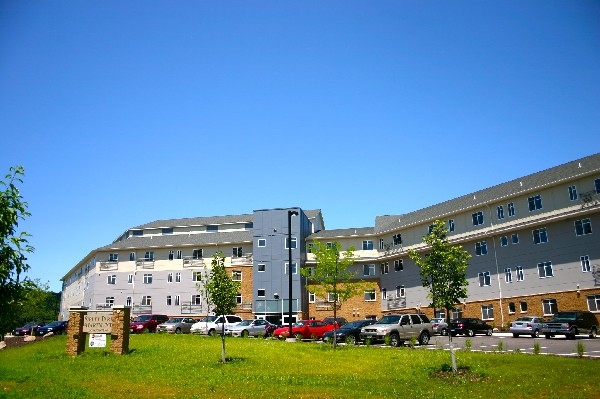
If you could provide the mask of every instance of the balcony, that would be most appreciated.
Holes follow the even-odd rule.
[[[111,303],[97,303],[96,306],[96,310],[107,310],[112,308],[113,304]]]
[[[138,258],[136,261],[136,266],[142,269],[154,269],[154,258]]]
[[[202,258],[195,258],[192,256],[185,256],[182,258],[183,262],[183,266],[184,268],[193,267],[203,267],[204,265],[204,259]]]
[[[103,271],[118,270],[118,261],[106,260],[108,261],[100,261],[100,270]]]
[[[384,304],[386,310],[390,310],[405,309],[406,307],[406,298],[402,297],[400,298],[389,298],[387,299],[387,303]]]
[[[152,313],[152,305],[146,305],[138,304],[134,303],[132,307],[132,313],[135,314],[147,314]]]
[[[582,203],[581,207],[584,208],[584,207],[598,205],[600,202],[600,193],[596,193],[595,191],[588,191],[590,192],[585,192],[580,194],[579,197]]]
[[[240,266],[247,265],[251,266],[253,262],[252,252],[248,254],[244,254],[243,256],[239,257],[232,257],[231,260],[231,265],[234,266]]]
[[[316,309],[319,310],[333,310],[334,306],[335,306],[336,310],[341,308],[341,304],[339,301],[337,302],[322,300],[318,300],[314,303],[316,304]]]
[[[198,304],[191,302],[183,302],[182,301],[180,310],[182,315],[185,314],[198,314],[202,313],[203,308],[202,304]]]
[[[252,302],[242,302],[244,303],[237,304],[237,306],[235,308],[236,311],[251,311],[252,309]]]

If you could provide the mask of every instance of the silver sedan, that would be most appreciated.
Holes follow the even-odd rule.
[[[260,319],[255,319],[253,320],[245,320],[234,325],[226,329],[225,334],[239,337],[258,336],[266,337],[271,332],[269,327],[273,326],[268,321]]]
[[[529,335],[535,338],[539,337],[540,332],[542,327],[543,318],[538,316],[523,316],[512,322],[511,322],[509,330],[513,335],[514,338],[519,337],[519,335]]]
[[[157,326],[157,332],[165,332],[178,334],[183,333],[190,333],[191,326],[197,321],[192,318],[188,317],[175,317],[170,319],[166,322]]]

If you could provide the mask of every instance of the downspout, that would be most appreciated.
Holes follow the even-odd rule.
[[[491,236],[493,241],[494,258],[496,269],[498,285],[499,295],[499,302],[501,318],[501,330],[504,326],[504,313],[503,309],[502,296],[501,277],[499,271],[499,267],[498,263],[496,247],[495,236],[493,232],[493,218],[492,214],[491,209],[487,203],[484,205],[488,208],[490,216],[490,227],[492,234]]]

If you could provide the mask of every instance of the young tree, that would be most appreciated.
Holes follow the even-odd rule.
[[[333,309],[334,315],[334,320],[337,320],[337,314],[338,302],[340,307],[343,302],[359,294],[363,287],[362,280],[356,281],[356,274],[348,270],[350,266],[354,264],[354,249],[352,246],[340,254],[341,244],[335,242],[329,245],[314,240],[312,250],[317,264],[315,268],[304,268],[300,271],[302,276],[306,277],[314,284],[311,288],[315,294],[323,298],[332,295],[335,301]],[[336,347],[335,330],[338,325],[334,324],[334,334],[333,345]]]
[[[470,255],[463,247],[458,245],[454,246],[450,245],[447,238],[447,230],[443,221],[435,220],[430,234],[422,238],[431,250],[424,256],[414,250],[409,250],[408,255],[420,268],[421,281],[423,286],[429,289],[428,298],[432,300],[430,305],[434,308],[442,308],[446,310],[446,316],[448,323],[450,319],[450,313],[461,299],[466,298],[468,283],[466,277],[466,272]],[[453,350],[451,350],[452,362],[452,369],[456,372],[456,364]],[[453,340],[449,333],[450,344]]]
[[[214,307],[214,311],[217,316],[221,315],[224,321],[226,314],[230,314],[237,305],[236,300],[240,287],[240,283],[232,280],[231,276],[227,272],[225,266],[225,259],[222,252],[219,251],[213,255],[211,263],[211,271],[209,276],[203,282],[203,286],[210,304]],[[225,324],[223,322],[221,331],[222,347],[222,362],[226,363],[225,334],[224,330]]]
[[[30,267],[26,262],[26,253],[32,253],[35,249],[29,244],[27,239],[30,235],[24,231],[17,233],[19,220],[23,220],[31,215],[27,210],[28,204],[23,199],[16,184],[23,182],[24,170],[22,166],[10,167],[10,172],[6,177],[6,181],[0,181],[0,185],[5,188],[0,193],[0,310],[0,338],[13,327],[18,317],[18,300],[23,289],[23,281],[21,281],[21,274],[27,271]]]

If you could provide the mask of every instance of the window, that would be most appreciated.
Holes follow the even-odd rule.
[[[145,273],[143,279],[144,277],[144,284],[152,284],[153,277],[151,273]]]
[[[141,305],[144,306],[151,306],[152,303],[151,296],[143,296]]]
[[[152,251],[146,251],[145,254],[145,260],[150,261],[154,261],[154,252]]]
[[[250,230],[253,229],[253,223],[251,222],[249,223],[245,223],[245,228],[246,230]]]
[[[432,224],[428,226],[428,233],[426,234],[430,235],[433,231],[434,225]]]
[[[177,250],[176,257],[178,259],[182,259],[182,252],[181,250]]]
[[[131,307],[132,305],[132,297],[130,296],[129,295],[126,299],[126,306]]]
[[[500,238],[500,242],[501,246],[507,246],[508,244],[508,238],[507,236],[503,236]]]
[[[524,281],[524,277],[523,268],[522,266],[517,266],[516,269],[517,281]]]
[[[491,284],[491,278],[489,270],[488,272],[481,272],[478,274],[479,280],[479,286],[481,287],[486,286],[490,286]]]
[[[173,273],[171,272],[167,274],[167,283],[172,283],[173,281]]]
[[[379,250],[383,250],[384,248],[384,241],[383,239],[379,239]]]
[[[219,226],[217,225],[209,225],[206,227],[206,231],[209,232],[217,232],[219,230]]]
[[[385,263],[381,263],[380,268],[381,266],[381,274],[388,274],[389,272],[389,262],[383,262]]]
[[[477,256],[486,255],[487,253],[487,245],[485,241],[480,241],[482,242],[477,242],[475,246],[475,251]]]
[[[180,304],[180,295],[176,295],[175,298],[175,306],[179,306]]]
[[[382,300],[387,300],[387,289],[383,288],[381,292],[381,296]]]
[[[504,210],[502,205],[498,205],[500,206],[497,206],[497,215],[498,219],[504,219]]]
[[[108,275],[107,278],[107,284],[112,285],[116,284],[116,275]]]
[[[509,314],[514,314],[516,311],[516,306],[514,302],[509,302],[508,305],[508,310]]]
[[[493,305],[482,305],[481,307],[482,319],[485,320],[493,319],[494,317]]]
[[[135,261],[136,257],[136,253],[134,252],[130,252],[129,259],[131,261]]]
[[[198,282],[202,281],[202,273],[197,271],[194,271],[192,277],[192,281],[194,281]]]
[[[451,318],[454,319],[462,318],[463,315],[462,308],[456,308],[452,310]]]
[[[481,225],[484,223],[483,214],[481,211],[477,212],[472,214],[472,218],[473,224],[474,226]]]
[[[449,232],[454,232],[455,228],[455,224],[454,219],[450,219],[448,222],[449,226]]]
[[[296,263],[292,263],[291,266],[291,273],[293,274],[297,274],[297,270]],[[289,264],[287,261],[285,264],[285,274],[288,274]]]
[[[404,285],[400,285],[396,287],[396,292],[395,294],[396,298],[401,298],[405,297],[405,287]]]
[[[529,210],[530,212],[533,211],[537,210],[542,209],[542,202],[540,194],[535,196],[531,197],[528,198]]]
[[[232,272],[232,280],[235,281],[242,281],[242,271],[239,271],[235,270],[233,271]]]
[[[376,295],[375,290],[367,290],[369,291],[364,291],[364,300],[367,301],[375,301],[376,299]]]
[[[588,218],[584,219],[575,221],[575,227],[576,235],[578,236],[590,234],[592,233],[591,222],[592,221]]]
[[[393,244],[394,246],[401,245],[402,243],[402,238],[401,234],[395,234],[392,236],[393,240]]]
[[[133,284],[133,279],[134,275],[133,274],[129,274],[128,277],[128,284]]]
[[[401,259],[399,259],[394,261],[394,271],[398,272],[399,271],[403,271],[403,260]]]
[[[266,247],[266,239],[258,239],[258,247]]]
[[[512,239],[512,243],[514,244],[518,244],[519,242],[519,238],[518,233],[514,233],[516,234],[512,234],[511,239]]]
[[[132,236],[143,236],[143,230],[132,230]]]
[[[543,262],[537,264],[539,278],[544,278],[553,277],[553,275],[552,262]]]
[[[265,297],[266,295],[266,290],[264,289],[258,289],[257,292],[257,296],[260,297]]]
[[[333,243],[331,242],[327,242],[326,245],[327,248],[333,248]]]
[[[550,315],[552,315],[558,311],[556,299],[544,299],[543,302],[543,312],[545,316]]]
[[[168,295],[166,298],[166,304],[167,306],[171,306],[172,304],[172,299],[171,295]]]
[[[527,302],[525,301],[521,301],[520,304],[520,310],[522,313],[527,312],[528,308]]]
[[[257,268],[258,272],[265,272],[266,270],[266,265],[264,264],[257,264]]]
[[[373,264],[367,264],[363,265],[363,276],[375,276],[375,265]]]
[[[600,295],[589,295],[588,297],[587,295],[588,310],[593,312],[597,312],[600,311]]]
[[[110,308],[112,308],[114,304],[114,297],[106,297],[105,300],[105,305]]]
[[[340,297],[336,298],[336,296],[332,293],[328,292],[327,295],[327,302],[337,302],[337,300]]]
[[[595,192],[598,194],[600,194],[600,178],[596,179],[595,178],[594,184],[595,188]]]
[[[512,273],[510,268],[506,268],[504,269],[505,275],[505,282],[508,283],[512,283]]]
[[[373,241],[371,240],[363,240],[362,243],[362,249],[365,250],[373,250]]]
[[[316,297],[314,292],[309,292],[309,303],[315,303],[316,299]]]
[[[569,186],[568,190],[569,194],[569,199],[572,201],[577,200],[578,198],[577,190],[575,185],[571,185],[573,186]]]
[[[201,295],[195,294],[197,295],[192,295],[191,298],[192,305],[200,305],[202,304],[202,300]]]
[[[543,243],[547,243],[548,240],[546,228],[542,228],[533,230],[533,235],[534,243],[537,244]]]
[[[112,262],[117,262],[118,260],[118,253],[110,253],[109,256],[109,261]]]
[[[163,228],[162,230],[162,234],[165,235],[169,235],[173,234],[173,228]]]
[[[181,281],[181,274],[182,273],[178,272],[175,275],[175,281],[176,283],[180,283]]]
[[[234,247],[232,250],[232,256],[235,257],[241,257],[243,256],[242,247]]]
[[[582,272],[590,272],[589,256],[587,255],[583,256],[581,256],[580,259],[582,270]]]
[[[314,243],[308,243],[307,248],[307,252],[309,253],[313,253]]]
[[[194,249],[193,252],[192,258],[197,260],[198,259],[202,259],[203,257],[203,249]]]
[[[507,207],[508,209],[508,216],[511,217],[515,216],[515,210],[514,203],[510,202],[512,203],[508,203]]]
[[[168,260],[171,261],[174,259],[174,252],[173,250],[169,250],[168,255]]]
[[[291,237],[291,249],[296,249],[297,247],[297,238],[295,237]],[[286,237],[285,242],[285,249],[289,249],[290,247],[289,243],[289,239],[290,238]]]

